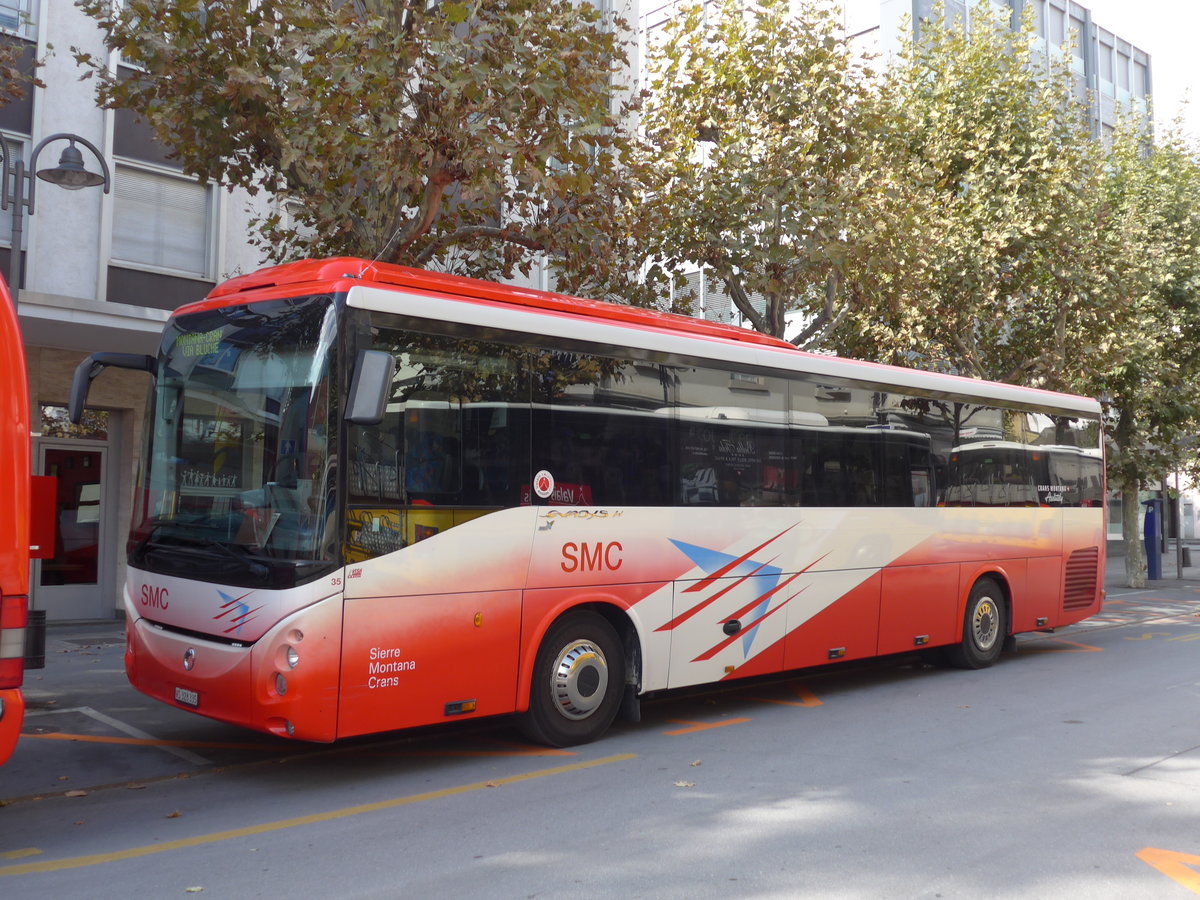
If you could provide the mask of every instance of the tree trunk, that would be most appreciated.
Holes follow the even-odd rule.
[[[1147,577],[1147,562],[1143,541],[1138,528],[1138,486],[1135,481],[1133,484],[1123,484],[1119,485],[1123,497],[1122,510],[1122,527],[1126,572],[1126,586],[1132,588],[1145,588]]]

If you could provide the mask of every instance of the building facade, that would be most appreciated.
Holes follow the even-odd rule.
[[[1094,21],[1090,9],[1071,0],[991,0],[991,4],[1008,20],[1012,29],[1016,31],[1026,10],[1032,15],[1037,37],[1038,56],[1048,66],[1055,55],[1066,55],[1074,76],[1076,97],[1087,105],[1093,129],[1098,138],[1111,133],[1122,110],[1148,116],[1152,87],[1150,55]],[[968,20],[978,0],[843,0],[847,33],[886,56],[895,52],[909,29],[917,30],[942,7],[948,16]]]
[[[154,354],[170,309],[202,297],[219,279],[260,266],[263,259],[246,241],[250,198],[186,178],[145,126],[127,113],[100,109],[95,102],[93,81],[80,81],[81,72],[67,48],[78,47],[104,58],[101,31],[71,3],[56,0],[0,0],[0,39],[23,42],[25,61],[44,60],[37,73],[45,85],[0,109],[0,133],[11,172],[18,159],[28,169],[52,168],[70,142],[56,139],[29,157],[43,140],[61,132],[79,136],[99,150],[110,175],[110,186],[68,190],[29,178],[2,186],[11,203],[0,215],[0,269],[9,280],[12,252],[22,253],[18,313],[26,350],[33,417],[32,446],[36,473],[58,476],[55,558],[35,562],[32,574],[32,608],[45,610],[49,621],[113,618],[118,612],[124,573],[124,549],[148,380],[144,374],[114,369],[95,383],[84,425],[75,428],[66,421],[65,409],[74,368],[87,354],[99,350]],[[101,164],[80,144],[85,167],[98,173]],[[34,187],[34,210],[19,207]],[[21,247],[13,248],[13,226],[20,226]]]

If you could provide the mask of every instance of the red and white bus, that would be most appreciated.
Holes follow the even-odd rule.
[[[128,556],[126,669],[135,687],[167,703],[247,727],[313,741],[514,712],[528,736],[558,746],[593,740],[645,694],[879,655],[935,651],[958,666],[989,666],[1013,634],[1071,624],[1100,610],[1105,543],[1103,499],[1100,406],[1091,399],[802,353],[776,338],[698,320],[351,259],[329,259],[274,267],[229,281],[170,319],[157,358],[98,354],[78,370],[71,414],[81,413],[88,384],[106,364],[145,369],[155,376]],[[986,492],[947,503],[949,476],[975,442],[1070,451],[1079,485],[1055,490],[1054,504],[991,505]]]
[[[0,448],[0,540],[0,765],[9,759],[18,741],[24,715],[24,701],[22,691],[28,606],[30,527],[30,447],[29,402],[24,351],[15,307],[5,282],[0,277]]]

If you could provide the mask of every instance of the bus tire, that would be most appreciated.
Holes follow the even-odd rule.
[[[619,710],[624,690],[625,670],[624,651],[617,633],[609,622],[595,612],[581,610],[565,614],[549,628],[539,648],[532,676],[528,711],[519,716],[518,723],[523,733],[533,741],[556,747],[562,747],[594,741],[606,732]]]
[[[973,585],[966,604],[961,643],[945,647],[945,659],[951,665],[959,668],[976,669],[991,666],[999,658],[1007,633],[1007,616],[1005,596],[999,584],[993,578],[981,578]]]

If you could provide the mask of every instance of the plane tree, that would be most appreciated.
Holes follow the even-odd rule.
[[[834,344],[844,352],[885,361],[945,368],[968,376],[1053,388],[1071,388],[1095,360],[1095,343],[1103,335],[1111,301],[1103,266],[1092,251],[1104,221],[1099,187],[1104,156],[1073,93],[1071,75],[1064,56],[1039,57],[1030,18],[1013,32],[989,5],[974,7],[969,29],[958,19],[928,20],[885,74],[881,167],[891,178],[909,185],[914,203],[921,207],[923,258],[917,279],[906,277],[877,289],[881,300],[865,308],[837,334]]]
[[[104,31],[106,45],[130,65],[112,72],[106,61],[76,49],[76,56],[96,80],[101,104],[135,111],[189,175],[278,199],[272,212],[255,221],[257,239],[274,260],[321,254],[351,254],[496,279],[527,272],[540,253],[555,259],[564,285],[604,295],[617,283],[629,289],[628,243],[613,226],[630,207],[628,113],[636,98],[618,87],[629,37],[622,21],[590,4],[559,0],[456,0],[433,4],[417,0],[159,0],[76,0]]]
[[[1076,100],[1065,56],[1039,57],[1029,18],[1013,33],[982,4],[969,31],[956,22],[923,22],[922,33],[888,73],[887,96],[898,100],[892,111],[890,165],[919,187],[936,226],[926,241],[929,278],[908,304],[875,304],[836,335],[835,345],[845,352],[888,361],[947,368],[971,376],[1105,397],[1109,421],[1109,481],[1123,496],[1124,533],[1130,585],[1144,584],[1145,563],[1138,531],[1138,492],[1183,465],[1200,418],[1196,387],[1200,386],[1200,236],[1196,149],[1174,133],[1149,140],[1143,115],[1132,114],[1106,143],[1094,135]]]
[[[643,209],[658,216],[652,246],[655,258],[670,270],[701,265],[721,282],[739,313],[758,331],[792,338],[802,346],[817,346],[861,298],[848,288],[846,274],[854,258],[865,269],[897,266],[912,245],[915,207],[906,203],[906,188],[872,164],[879,124],[868,64],[855,55],[830,4],[767,0],[754,4],[720,0],[684,9],[656,36],[648,53],[648,92],[641,120],[648,144],[646,166],[659,177]],[[788,320],[802,318],[804,326],[789,330]]]
[[[1159,136],[1152,147],[1137,122],[1131,121],[1118,130],[1109,153],[1104,184],[1106,246],[1100,246],[1112,293],[1112,317],[1101,341],[1098,366],[1083,379],[1083,389],[1105,397],[1109,414],[1109,487],[1120,491],[1128,583],[1135,588],[1145,585],[1146,561],[1138,530],[1138,491],[1160,485],[1169,473],[1188,469],[1194,481],[1199,474],[1195,443],[1200,423],[1200,148],[1189,144],[1178,129]]]

